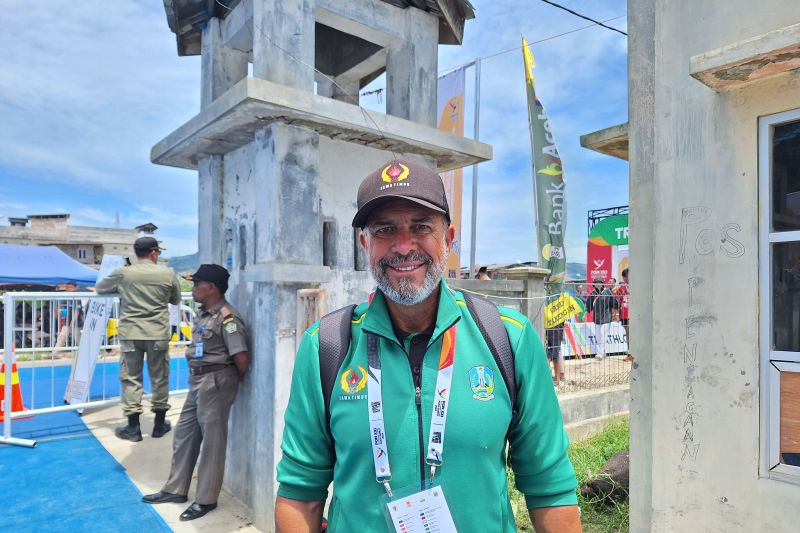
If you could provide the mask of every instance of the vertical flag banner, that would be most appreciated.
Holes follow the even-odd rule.
[[[465,68],[460,68],[439,78],[437,91],[438,129],[454,135],[464,137]],[[455,236],[451,248],[447,266],[447,278],[460,278],[461,230],[463,173],[462,168],[441,173],[443,181],[451,216],[451,221],[455,228]]]
[[[531,141],[537,236],[539,257],[543,266],[551,271],[549,281],[556,284],[563,283],[565,278],[566,258],[564,243],[566,220],[566,208],[565,185],[562,164],[545,109],[535,94],[535,82],[533,71],[535,64],[534,59],[526,41],[523,36],[522,43],[528,102],[529,125]]]

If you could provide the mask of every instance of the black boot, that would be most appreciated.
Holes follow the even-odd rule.
[[[171,423],[165,419],[166,411],[162,410],[160,411],[155,411],[155,422],[153,430],[151,436],[155,438],[159,438],[171,430]]]
[[[118,438],[135,442],[141,441],[142,437],[140,429],[139,418],[139,413],[136,414],[128,415],[128,425],[115,428],[115,434]]]

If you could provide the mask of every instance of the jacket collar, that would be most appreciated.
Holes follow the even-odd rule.
[[[207,309],[201,305],[202,310],[204,314],[214,315],[218,313],[222,307],[226,302],[226,298],[223,298],[213,306]]]
[[[363,321],[362,330],[390,339],[396,339],[388,309],[385,296],[380,289],[376,290]],[[454,294],[442,278],[439,288],[438,305],[435,325],[431,340],[433,342],[450,327],[461,318],[461,311],[456,301]]]

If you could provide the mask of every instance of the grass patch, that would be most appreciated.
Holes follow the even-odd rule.
[[[608,460],[617,452],[629,449],[629,417],[621,417],[613,420],[599,433],[587,439],[571,444],[568,454],[576,472],[579,488],[581,483],[593,477]],[[628,502],[608,505],[600,502],[585,499],[578,494],[583,529],[584,533],[620,533],[628,531],[629,507]],[[515,489],[513,472],[509,469],[508,474],[512,508],[514,512],[518,531],[525,532],[533,532],[523,495]]]

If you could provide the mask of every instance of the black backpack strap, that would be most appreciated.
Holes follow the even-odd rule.
[[[352,315],[356,305],[349,305],[325,315],[320,319],[319,334],[319,353],[320,379],[326,412],[326,419],[330,421],[330,400],[337,377],[338,371],[349,349],[351,334],[351,327]]]
[[[477,296],[462,292],[468,308],[490,350],[501,373],[510,397],[512,408],[512,416],[511,427],[516,422],[517,414],[516,404],[517,390],[515,376],[515,360],[506,329],[502,322],[497,306],[485,297]]]

